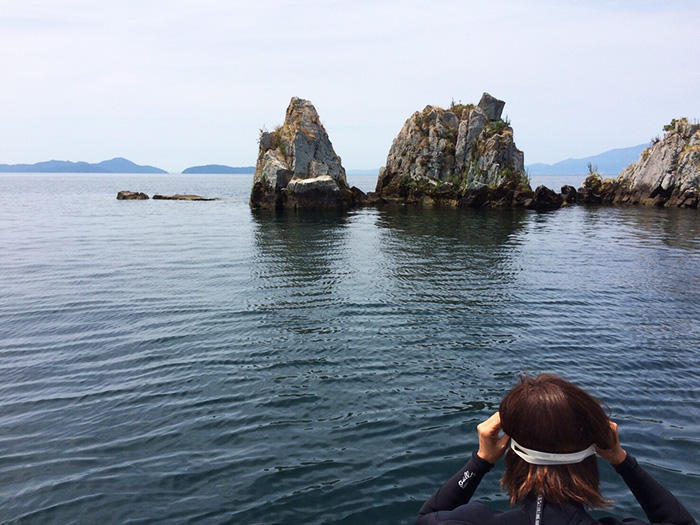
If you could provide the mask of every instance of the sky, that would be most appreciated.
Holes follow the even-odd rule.
[[[335,1],[91,0],[0,0],[0,163],[30,163],[51,159],[95,162],[118,156],[178,173],[188,166],[211,163],[244,166],[256,163],[258,130],[279,125],[292,95],[312,100],[346,170],[383,166],[392,141],[409,115],[429,104],[447,106],[452,100],[476,104],[484,90],[507,102],[504,111],[513,125],[516,145],[525,152],[525,163],[551,162],[644,143],[663,133],[661,127],[675,117],[700,118],[700,1],[440,1]]]

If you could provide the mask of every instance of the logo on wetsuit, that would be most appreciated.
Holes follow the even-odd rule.
[[[458,483],[459,487],[463,489],[467,481],[475,475],[474,473],[468,470],[466,471],[465,471],[462,478]]]

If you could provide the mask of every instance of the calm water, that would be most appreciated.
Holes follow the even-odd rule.
[[[462,464],[476,446],[475,425],[490,414],[521,372],[556,371],[606,400],[628,449],[696,514],[700,514],[700,372],[700,215],[697,211],[574,207],[543,215],[525,211],[423,210],[359,210],[346,215],[310,214],[280,216],[252,213],[247,204],[250,176],[104,175],[0,175],[0,523],[411,523],[424,500]],[[605,464],[602,469],[604,495],[615,499],[614,514],[643,516],[616,474]],[[223,198],[218,202],[116,201],[120,189],[167,193],[190,192]],[[477,495],[502,509],[508,506],[498,487],[501,465],[485,479]],[[356,176],[350,182],[370,190],[376,179]]]

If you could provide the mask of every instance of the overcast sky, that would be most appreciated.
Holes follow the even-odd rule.
[[[700,2],[624,1],[469,2],[465,1],[295,1],[63,0],[0,0],[0,162],[15,163],[54,159],[97,161],[116,156],[178,172],[188,166],[206,163],[250,165],[256,161],[258,129],[281,123],[291,95],[312,100],[346,169],[371,168],[383,165],[392,140],[411,113],[429,104],[448,106],[451,100],[476,103],[484,90],[506,101],[505,112],[512,122],[517,146],[525,152],[525,163],[556,161],[650,141],[673,116],[700,117]]]

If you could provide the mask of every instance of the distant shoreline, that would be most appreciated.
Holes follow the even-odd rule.
[[[140,165],[122,157],[116,158],[95,163],[54,160],[38,162],[33,164],[0,164],[0,173],[110,173],[135,174],[139,173],[156,174],[215,174],[238,175],[254,175],[255,166],[231,166],[220,164],[207,164],[188,167],[180,172],[170,172],[154,166]],[[649,144],[641,144],[636,146],[614,149],[588,157],[563,160],[552,164],[536,163],[525,165],[526,170],[530,176],[544,177],[555,176],[586,176],[588,172],[588,163],[592,164],[603,175],[614,176],[631,163],[637,160],[641,152]],[[347,175],[378,175],[380,167],[365,169],[345,169]]]
[[[32,164],[0,164],[0,172],[7,173],[148,173],[152,174],[157,173],[166,173],[168,172],[157,167],[146,165],[139,165],[127,159],[120,157],[119,157],[95,163],[90,163],[82,161],[77,162],[60,160],[54,160],[44,161]]]

